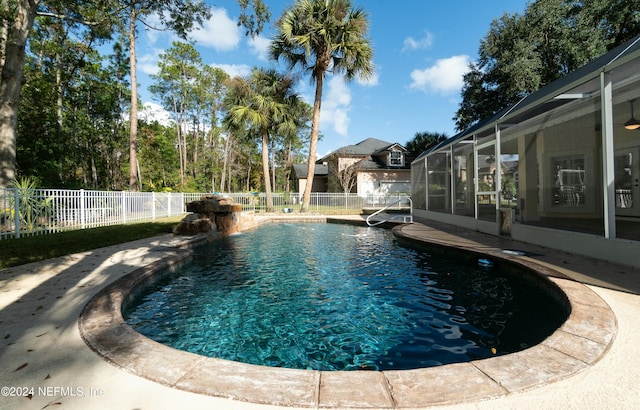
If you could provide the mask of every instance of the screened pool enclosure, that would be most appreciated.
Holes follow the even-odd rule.
[[[640,267],[640,134],[640,96],[640,41],[639,37],[528,96],[513,106],[421,154],[412,164],[412,195],[416,216],[454,224],[497,235],[510,235],[516,239]]]

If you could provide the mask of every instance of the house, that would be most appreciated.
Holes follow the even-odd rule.
[[[640,177],[640,122],[634,119],[634,101],[640,107],[640,36],[531,94],[514,105],[423,152],[412,163],[412,196],[415,216],[461,226],[494,235],[506,235],[521,241],[599,258],[640,268]]]
[[[294,164],[292,167],[292,171],[289,178],[294,182],[294,189],[297,189],[298,194],[304,192],[306,185],[307,179],[308,165],[306,164]],[[320,164],[316,164],[314,174],[313,184],[311,192],[327,192],[328,168],[326,165]]]
[[[406,148],[399,144],[372,138],[368,138],[355,144],[339,148],[317,161],[312,192],[340,192],[356,193],[361,196],[372,195],[381,195],[410,192],[411,171],[410,164],[414,157]],[[293,167],[292,178],[298,182],[297,186],[300,193],[305,189],[307,169],[306,164],[298,164]]]

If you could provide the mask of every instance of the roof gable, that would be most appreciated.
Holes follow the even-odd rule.
[[[378,155],[378,154],[394,150],[399,150],[403,152],[407,152],[407,150],[405,147],[398,143],[393,143],[372,153],[372,155]]]
[[[293,164],[292,169],[293,167],[294,178],[307,178],[307,174],[308,168],[307,164]],[[316,164],[315,166],[314,175],[319,177],[328,175],[328,166],[321,164]]]
[[[335,154],[350,155],[370,155],[385,148],[392,146],[393,144],[386,141],[381,140],[373,138],[368,138],[355,144],[342,147],[338,149],[329,155]]]

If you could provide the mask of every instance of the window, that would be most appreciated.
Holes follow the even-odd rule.
[[[551,172],[553,177],[552,196],[552,205],[564,207],[584,207],[586,198],[585,171],[585,160],[583,155],[575,155],[573,156],[556,157],[551,159]]]
[[[391,151],[390,154],[390,166],[403,166],[403,153],[400,151]]]

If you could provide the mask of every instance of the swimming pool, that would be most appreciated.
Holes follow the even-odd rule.
[[[450,250],[459,254],[470,254],[515,266],[536,276],[541,283],[557,286],[570,302],[571,314],[563,325],[541,343],[519,352],[474,361],[412,370],[368,371],[332,371],[302,370],[261,366],[203,356],[171,348],[141,335],[124,322],[122,313],[136,294],[135,290],[153,283],[171,267],[181,263],[192,254],[191,248],[206,238],[199,237],[185,238],[177,244],[151,249],[164,255],[161,259],[131,270],[100,289],[83,308],[78,320],[80,336],[90,348],[107,361],[122,370],[166,386],[199,394],[288,408],[420,408],[486,400],[529,390],[567,378],[592,367],[603,358],[613,342],[617,330],[616,317],[605,301],[587,286],[564,275],[565,266],[561,258],[557,264],[544,262],[545,256],[519,255],[504,252],[499,243],[483,235],[417,222],[393,228],[394,235],[402,241],[437,252]],[[306,221],[356,223],[352,217],[297,216],[285,218],[271,216],[257,220],[254,226],[285,221]]]
[[[151,286],[139,291],[124,308],[127,323],[146,336],[172,347],[197,354],[254,364],[301,369],[328,370],[381,370],[422,368],[485,358],[514,352],[539,343],[563,323],[569,313],[568,304],[562,302],[561,293],[549,283],[545,285],[534,275],[497,264],[490,268],[479,266],[475,257],[437,254],[422,247],[403,246],[389,232],[381,229],[332,224],[271,224],[197,248],[193,260]]]

